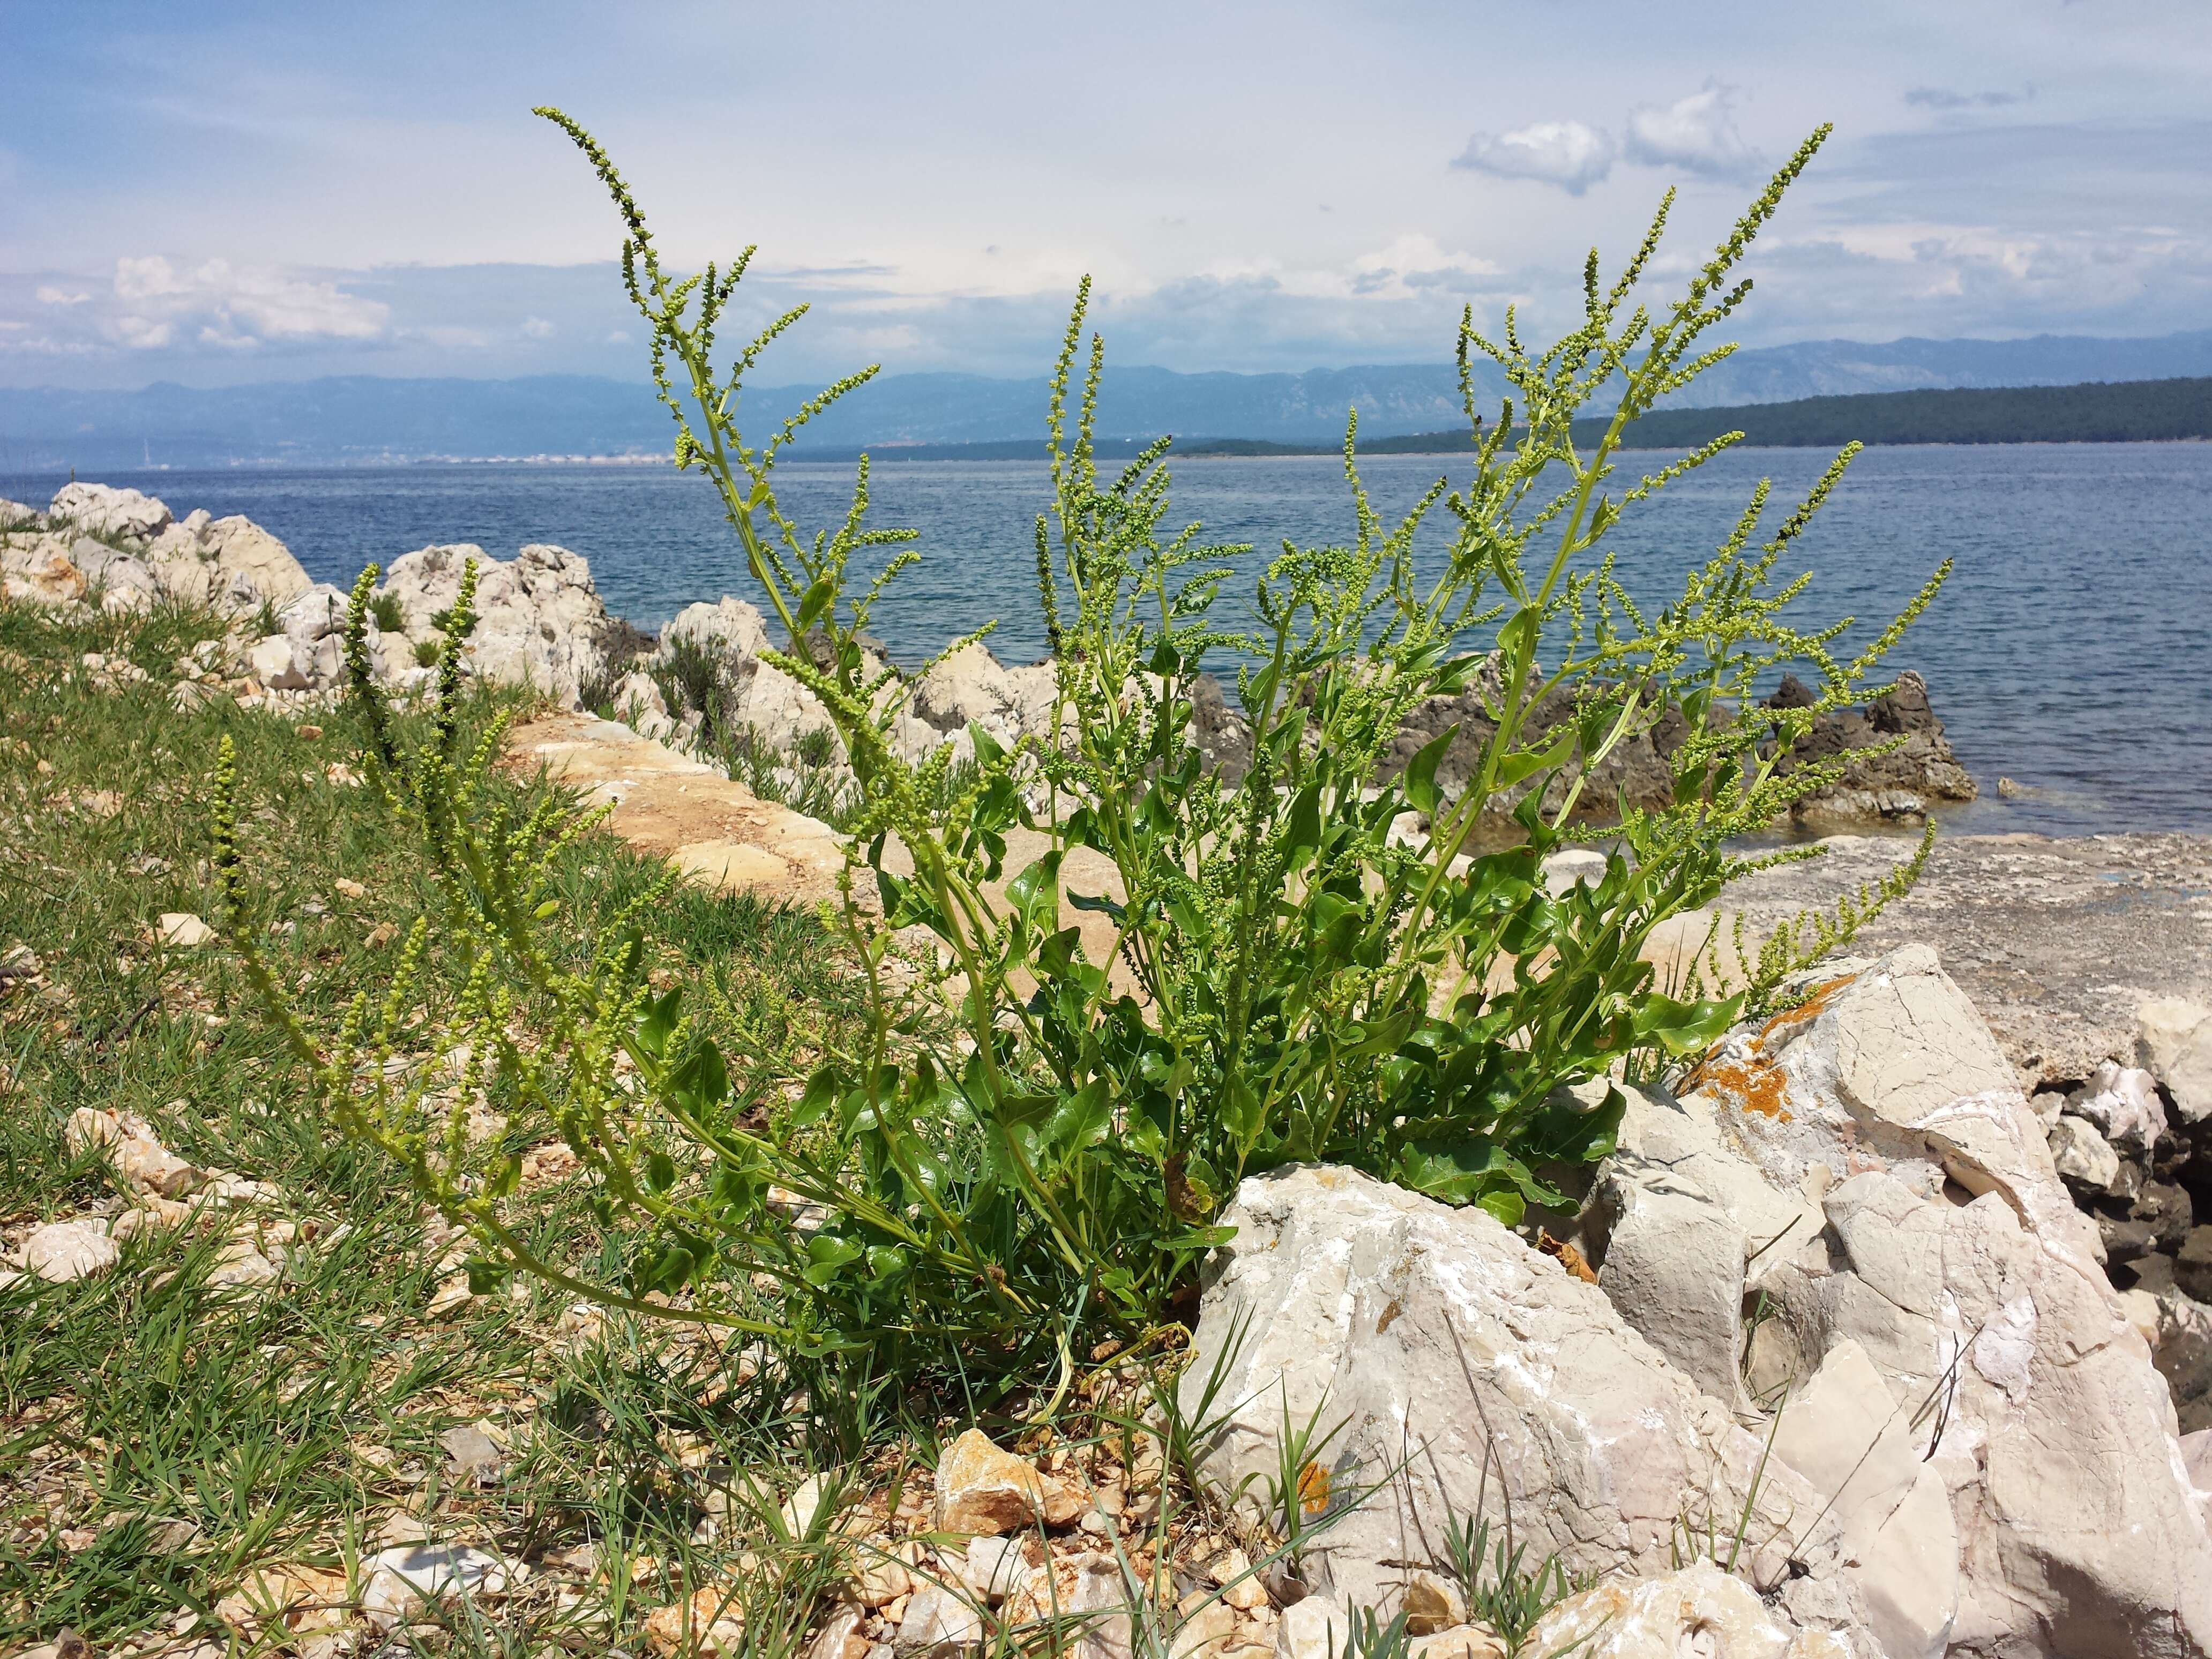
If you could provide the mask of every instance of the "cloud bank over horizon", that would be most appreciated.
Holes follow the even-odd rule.
[[[865,4],[828,15],[679,4],[658,21],[568,3],[441,9],[405,1],[327,15],[252,1],[186,25],[151,7],[18,15],[0,91],[0,385],[123,388],[167,379],[204,386],[343,374],[504,377],[554,372],[641,376],[643,333],[611,263],[619,228],[580,157],[526,106],[552,99],[599,131],[640,191],[670,262],[685,267],[759,243],[736,329],[805,301],[814,309],[763,370],[775,382],[831,376],[859,365],[1030,376],[1050,359],[1079,276],[1096,275],[1094,318],[1115,361],[1185,370],[1274,371],[1446,359],[1462,307],[1492,331],[1512,305],[1535,335],[1572,325],[1583,251],[1625,256],[1665,188],[1680,194],[1651,295],[1664,300],[1808,129],[1832,118],[1838,133],[1759,244],[1746,342],[2081,334],[2155,336],[2212,322],[2212,127],[2200,100],[2212,48],[2193,5],[1966,2],[1934,15],[1887,0],[1851,20],[1763,12],[1757,33],[1718,11],[1656,39],[1624,28],[1630,0],[1592,0],[1589,28],[1554,14],[1481,20],[1421,3],[1370,9],[1138,7],[1115,38],[1011,3],[916,10]]]

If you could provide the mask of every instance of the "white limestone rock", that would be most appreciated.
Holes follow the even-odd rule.
[[[2066,1099],[2063,1112],[2087,1121],[2112,1144],[2142,1150],[2149,1149],[2168,1128],[2163,1104],[2158,1094],[2156,1079],[2148,1071],[2106,1060],[2086,1084]]]
[[[2212,1009],[2193,1000],[2163,997],[2144,1003],[2138,1010],[2137,1063],[2152,1073],[2173,1100],[2183,1122],[2195,1124],[2212,1115]]]
[[[1348,1612],[1340,1602],[1327,1595],[1310,1594],[1283,1610],[1277,1626],[1275,1650],[1278,1659],[1336,1659],[1346,1651],[1352,1627]]]
[[[396,600],[410,642],[436,641],[441,636],[433,618],[450,610],[458,597],[462,571],[471,559],[477,564],[477,623],[465,649],[465,660],[473,674],[494,682],[532,685],[573,704],[580,687],[605,662],[601,639],[610,620],[582,556],[550,544],[526,545],[508,562],[492,559],[473,544],[429,546],[400,556],[385,572],[378,592]]]
[[[65,521],[88,535],[144,544],[149,542],[173,520],[167,505],[135,489],[119,489],[96,483],[71,482],[57,491],[50,504],[50,518]]]
[[[253,611],[264,603],[280,607],[313,586],[303,568],[278,538],[242,515],[215,520],[204,510],[196,510],[179,521],[164,526],[148,544],[147,556],[162,594],[174,603],[189,605],[211,605],[236,613]]]
[[[767,626],[762,612],[749,602],[726,594],[717,604],[696,603],[683,609],[662,630],[658,660],[668,660],[674,643],[687,641],[699,646],[717,647],[733,667],[740,663],[757,659],[768,645]]]
[[[251,675],[265,688],[281,690],[307,690],[313,683],[308,676],[295,667],[293,642],[283,633],[266,635],[247,648],[245,658]]]
[[[2063,1115],[2048,1137],[2055,1168],[2062,1177],[2100,1192],[2113,1193],[2121,1179],[2122,1164],[2118,1155],[2092,1123],[2081,1118]]]
[[[120,1259],[120,1249],[102,1224],[89,1219],[47,1223],[32,1231],[21,1246],[21,1255],[25,1273],[49,1282],[64,1282],[100,1275],[111,1270]]]
[[[925,1583],[911,1594],[891,1644],[900,1655],[944,1655],[978,1645],[983,1634],[980,1615],[961,1594],[935,1583]]]
[[[975,722],[1006,748],[1018,741],[1023,731],[1021,691],[1016,682],[980,641],[969,643],[933,665],[915,684],[912,705],[915,714],[939,730],[949,732]]]
[[[1577,1659],[1850,1659],[1855,1654],[1874,1659],[1874,1651],[1863,1632],[1802,1628],[1778,1609],[1765,1605],[1751,1586],[1707,1560],[1656,1577],[1611,1580],[1567,1597],[1550,1609],[1531,1631],[1521,1650],[1530,1655],[1572,1655]]]
[[[1825,1224],[1820,1239],[1760,1279],[1770,1314],[1752,1340],[1748,1370],[1754,1392],[1808,1389],[1843,1344],[1855,1343],[1913,1425],[1911,1450],[1943,1480],[1959,1541],[1960,1598],[1950,1650],[1967,1654],[2202,1655],[2212,1641],[2212,1544],[2175,1455],[2173,1408],[2140,1332],[2106,1282],[2089,1223],[2068,1198],[2041,1127],[1980,1018],[1924,946],[1905,946],[1838,983],[1701,1067],[1684,1109],[1705,1112],[1778,1193],[1818,1200]],[[2064,1117],[2059,1135],[2095,1135],[2087,1119]]]
[[[417,1616],[426,1607],[480,1595],[502,1593],[507,1588],[507,1571],[498,1559],[483,1551],[459,1545],[417,1542],[387,1548],[361,1562],[362,1613],[381,1632]]]
[[[827,708],[809,690],[785,672],[765,661],[757,663],[740,706],[738,719],[753,730],[758,740],[775,750],[788,751],[812,732],[835,733],[835,723]]]
[[[1969,1196],[1998,1192],[2042,1240],[2094,1274],[2103,1254],[2095,1228],[2059,1181],[2045,1133],[1986,1024],[1926,945],[1907,945],[1832,984],[1754,1034],[1739,1035],[1692,1076],[1689,1098],[1704,1097],[1723,1135],[1742,1151],[1779,1192],[1816,1192],[1863,1170],[1885,1170],[1920,1195],[1937,1199],[1950,1183]]]
[[[1212,1258],[1185,1391],[1199,1389],[1221,1363],[1219,1401],[1237,1402],[1204,1454],[1206,1472],[1226,1490],[1275,1475],[1284,1423],[1345,1426],[1329,1445],[1334,1502],[1353,1507],[1332,1519],[1306,1554],[1311,1581],[1355,1604],[1390,1607],[1404,1577],[1401,1563],[1427,1559],[1451,1511],[1510,1509],[1531,1561],[1557,1552],[1570,1574],[1665,1570],[1685,1524],[1733,1531],[1749,1502],[1754,1573],[1764,1584],[1808,1583],[1849,1613],[1858,1605],[1836,1524],[1818,1494],[1794,1470],[1761,1463],[1763,1443],[1625,1322],[1605,1297],[1478,1209],[1457,1210],[1344,1169],[1304,1165],[1246,1180],[1223,1220],[1236,1234]]]
[[[1860,1565],[1859,1580],[1870,1624],[1889,1659],[1936,1659],[1944,1652],[1960,1604],[1959,1542],[1948,1495],[1940,1473],[1920,1457],[1910,1426],[1913,1402],[1899,1401],[1857,1344],[1846,1339],[1830,1350],[1814,1376],[1784,1407],[1773,1440],[1774,1453],[1812,1483],[1835,1508],[1850,1554]]]
[[[52,608],[68,605],[83,598],[88,583],[69,554],[70,539],[63,535],[44,533],[24,538],[11,538],[0,550],[0,598],[10,603]]]
[[[1627,1097],[1614,1153],[1601,1165],[1584,1219],[1590,1255],[1601,1263],[1598,1281],[1624,1319],[1709,1393],[1741,1411],[1750,1404],[1741,1385],[1743,1307],[1768,1274],[1815,1248],[1823,1224],[1817,1209],[1800,1194],[1776,1189],[1753,1166],[1723,1144],[1709,1101],[1676,1100],[1663,1091],[1599,1082],[1577,1091],[1592,1106],[1607,1086],[1619,1087]]]
[[[152,608],[160,597],[161,589],[151,568],[140,558],[125,556],[112,558],[105,564],[100,581],[102,611],[110,614],[140,614]]]
[[[649,674],[633,670],[616,684],[610,703],[617,717],[635,727],[640,718],[650,715],[665,720],[669,711],[659,685]]]

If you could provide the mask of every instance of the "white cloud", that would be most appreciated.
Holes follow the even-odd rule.
[[[225,261],[211,261],[198,273],[207,288],[231,312],[264,337],[280,339],[372,339],[382,333],[389,308],[383,304],[343,292],[334,282],[306,280],[269,270],[252,270],[234,273]]]
[[[544,318],[533,316],[524,320],[520,325],[520,331],[525,337],[534,340],[550,339],[556,331],[555,325]]]
[[[140,258],[123,257],[118,258],[113,282],[115,295],[127,302],[182,294],[185,291],[169,260],[160,255]]]
[[[1737,130],[1733,118],[1734,89],[1717,82],[1709,82],[1704,89],[1664,106],[1640,106],[1632,111],[1627,120],[1626,149],[1629,159],[1651,166],[1678,168],[1716,177],[1735,177],[1759,170],[1759,160]]]
[[[117,335],[125,345],[134,349],[153,349],[166,346],[171,340],[173,331],[173,324],[165,321],[160,322],[136,315],[125,315],[117,319],[114,325]]]
[[[1609,134],[1574,119],[1540,123],[1495,136],[1480,132],[1472,136],[1464,151],[1451,163],[1454,167],[1553,184],[1577,197],[1608,174],[1618,153],[1615,142]]]
[[[1487,258],[1446,249],[1429,234],[1415,233],[1400,235],[1386,247],[1356,257],[1347,294],[1378,298],[1408,299],[1435,292],[1462,293],[1475,286],[1473,279],[1495,277],[1501,267]]]
[[[113,280],[114,295],[137,312],[158,313],[141,319],[149,324],[162,320],[197,325],[198,338],[231,349],[259,339],[289,341],[365,341],[382,336],[389,313],[386,305],[344,292],[337,283],[263,267],[236,267],[219,258],[184,271],[162,255],[118,258]],[[128,319],[116,325],[135,346]]]
[[[71,292],[50,285],[42,285],[36,289],[35,297],[39,303],[50,306],[71,307],[85,303],[92,297],[88,292]]]

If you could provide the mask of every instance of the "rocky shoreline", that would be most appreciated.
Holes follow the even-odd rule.
[[[655,639],[608,612],[583,556],[553,544],[530,544],[505,562],[471,544],[435,544],[394,557],[382,573],[369,633],[371,655],[385,681],[404,690],[423,685],[465,562],[478,563],[478,622],[466,648],[470,670],[488,679],[533,685],[561,702],[626,718],[647,735],[691,747],[710,725],[771,757],[836,740],[827,712],[804,687],[761,657],[771,641],[761,611],[734,596],[686,606]],[[242,642],[228,678],[252,683],[244,696],[327,692],[341,682],[345,592],[313,580],[279,540],[245,518],[174,517],[167,504],[135,490],[72,482],[42,510],[0,501],[0,595],[14,602],[136,610],[160,602],[217,605],[239,619]],[[1797,804],[1796,821],[1819,829],[1922,823],[1932,803],[1972,800],[1978,789],[1951,748],[1919,676],[1907,672],[1893,693],[1865,708],[1825,715],[1784,766],[1856,753],[1841,780]],[[1050,726],[1054,675],[1050,663],[1002,665],[979,642],[946,658],[920,681],[893,733],[902,752],[916,762],[950,744],[958,760],[972,722],[1006,745]],[[1670,759],[1681,738],[1679,721],[1664,721],[1608,757],[1584,792],[1580,820],[1601,825],[1615,806],[1664,806],[1671,799]],[[1437,771],[1447,795],[1462,788],[1490,726],[1479,690],[1423,703],[1407,720],[1388,763],[1399,765],[1452,722],[1462,729]],[[1231,780],[1241,775],[1249,738],[1218,682],[1206,678],[1197,690],[1200,744]],[[1531,713],[1538,733],[1571,714],[1563,693]],[[1790,678],[1769,703],[1805,707],[1812,694]]]
[[[2212,1654],[2212,836],[1961,836],[1940,842],[1917,885],[1808,978],[1796,1007],[1731,1034],[1673,1088],[1635,1087],[1611,1155],[1565,1182],[1572,1201],[1513,1229],[1345,1170],[1298,1165],[1242,1183],[1206,1267],[1183,1405],[1194,1419],[1210,1381],[1230,1405],[1188,1449],[1215,1490],[1252,1496],[1277,1479],[1317,1536],[1264,1582],[1219,1539],[1202,1549],[1237,1615],[1201,1626],[1202,1599],[1174,1640],[1182,1659],[1332,1659],[1361,1606],[1405,1613],[1419,1659],[1504,1659],[1507,1650],[1438,1570],[1455,1528],[1482,1514],[1535,1559],[1595,1580],[1546,1613],[1526,1650],[1617,1659],[1711,1653],[1842,1659]],[[650,735],[697,750],[719,721],[796,751],[834,746],[822,709],[769,662],[759,611],[735,599],[690,607],[653,641],[607,616],[582,558],[543,544],[484,565],[471,668],[634,721],[560,720],[619,734],[621,804],[649,805],[648,761],[702,816],[665,853],[694,875],[727,880],[760,844],[810,842],[823,869],[839,859],[829,827],[779,811],[732,830],[689,793],[703,783],[759,802]],[[131,611],[169,601],[226,611],[230,639],[178,663],[173,697],[289,709],[337,696],[344,599],[245,519],[181,520],[143,495],[73,484],[44,513],[0,502],[0,578],[8,602]],[[1023,1534],[1020,1580],[1103,1618],[1086,1659],[1132,1651],[1120,1570],[1087,1540],[1127,1540],[1122,1480],[1079,1446],[1028,1467],[969,1434],[938,1462],[934,1504],[857,1519],[883,1553],[967,1584],[977,1606],[1018,1602],[1005,1536]],[[255,1182],[173,1156],[140,1121],[100,1109],[70,1117],[71,1150],[101,1145],[136,1195],[122,1215],[48,1222],[21,1240],[20,1271],[55,1281],[115,1270],[126,1233],[258,1202]],[[896,736],[917,756],[964,741],[971,721],[1006,743],[1050,722],[1050,665],[1007,667],[972,647],[921,680]],[[1709,927],[1741,919],[1747,943],[1885,874],[1911,848],[1902,837],[1832,836],[1816,860],[1756,872],[1676,931],[1677,965]],[[1815,732],[1830,753],[1907,738],[1838,790],[1841,816],[1912,817],[1883,793],[1960,785],[1923,685],[1908,678],[1895,696]],[[410,552],[386,572],[369,643],[380,674],[402,691],[422,686],[469,546]],[[903,1577],[902,1589],[842,1603],[812,1654],[940,1659],[979,1647],[981,1625]],[[263,1227],[225,1260],[237,1291],[276,1283],[297,1235]],[[1218,696],[1201,696],[1204,740],[1228,763],[1240,729]],[[187,950],[213,937],[195,915],[161,917],[164,945]],[[1607,787],[1663,775],[1664,732]],[[1579,848],[1550,861],[1562,891],[1596,859]],[[1340,1425],[1317,1452],[1289,1440],[1303,1422]],[[1000,1517],[970,1498],[1036,1489]],[[44,972],[35,957],[10,955],[16,979]],[[1431,732],[1468,708],[1423,710]],[[142,670],[87,659],[96,678]]]

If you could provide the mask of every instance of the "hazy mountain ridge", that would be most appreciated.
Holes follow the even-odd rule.
[[[504,380],[406,380],[354,376],[197,391],[165,382],[133,392],[0,388],[0,471],[16,472],[122,465],[343,464],[442,458],[665,454],[672,425],[646,386],[597,377],[562,375]],[[1741,351],[1671,403],[1680,410],[1912,389],[2063,385],[2212,374],[2212,329],[2144,340],[2048,336],[2014,341],[1820,342]],[[1098,429],[1102,438],[1233,437],[1300,443],[1331,442],[1340,437],[1346,408],[1358,408],[1362,435],[1373,438],[1436,431],[1462,418],[1453,368],[1435,364],[1358,367],[1291,374],[1189,374],[1146,367],[1108,370]],[[946,373],[888,374],[854,394],[811,426],[793,456],[868,446],[986,442],[1042,435],[1045,383]],[[765,432],[818,389],[808,385],[757,389],[745,400],[754,430]],[[1481,404],[1492,407],[1505,388],[1493,370],[1478,380]]]

